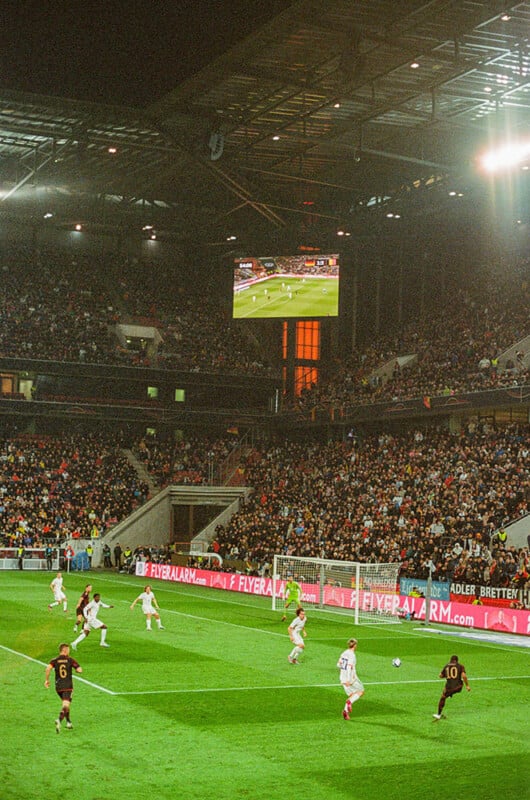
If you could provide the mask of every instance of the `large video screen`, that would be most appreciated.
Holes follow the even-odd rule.
[[[339,258],[338,254],[326,255],[319,255],[313,256],[304,255],[246,258],[236,259],[234,265],[233,294],[233,317],[237,319],[268,318],[294,318],[337,317],[339,305]]]

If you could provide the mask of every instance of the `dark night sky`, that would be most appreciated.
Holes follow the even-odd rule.
[[[55,0],[4,0],[0,30],[0,89],[32,92],[90,101],[143,107],[171,90],[292,3],[284,0],[90,0],[86,2]]]

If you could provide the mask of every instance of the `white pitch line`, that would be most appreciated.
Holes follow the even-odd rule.
[[[300,684],[292,685],[286,684],[267,686],[231,687],[183,689],[145,690],[123,692],[119,691],[113,691],[74,674],[75,679],[89,686],[112,696],[131,696],[173,694],[215,693],[243,691],[265,691],[287,689],[331,688],[338,686],[337,682],[318,684]],[[414,680],[404,680],[364,682],[366,686],[420,685],[425,684],[439,684],[440,679],[419,679]],[[483,681],[530,680],[530,675],[477,677],[470,675],[472,682]],[[46,668],[47,663],[0,644],[0,649]]]
[[[239,602],[232,599],[201,594],[198,592],[180,590],[178,586],[193,587],[193,584],[183,584],[177,582],[164,586],[159,584],[155,584],[157,593],[164,592],[185,597],[193,597],[204,601],[205,599],[211,602],[240,606],[247,609],[254,609],[264,611],[272,611],[270,605],[251,603]],[[98,581],[117,584],[123,586],[137,586],[137,584],[133,584],[128,581],[107,578],[98,575]],[[204,587],[210,590],[230,594],[239,594],[215,587]],[[251,597],[260,598],[260,596],[250,595],[244,595],[249,598]],[[261,597],[264,601],[271,598]],[[129,576],[138,578],[141,576]],[[142,582],[145,583],[145,576]]]
[[[208,688],[147,690],[115,692],[116,696],[175,694],[214,693],[227,692],[285,690],[295,689],[334,688],[340,685],[336,682],[333,683],[313,684],[301,684],[291,685],[287,684],[267,686],[257,686]],[[405,680],[364,682],[365,686],[383,686],[408,685],[439,684],[441,679],[423,679],[419,680]],[[512,676],[471,677],[471,681],[529,680],[530,675]]]
[[[262,605],[241,602],[231,599],[219,597],[205,596],[197,592],[182,591],[175,587],[182,585],[177,583],[168,587],[156,585],[156,593],[164,592],[183,597],[192,597],[205,601],[241,607],[247,609],[253,609],[278,614],[284,609],[279,609],[274,613],[270,607]],[[214,618],[198,617],[169,609],[161,608],[163,614],[170,613],[227,625],[276,636],[286,636],[287,634],[266,630],[261,628],[220,621]],[[316,616],[311,616],[309,620],[315,620],[319,622],[326,621],[348,625],[354,624],[346,615],[336,614],[332,616],[321,616],[321,614],[333,614],[333,612],[322,612],[320,609],[310,609],[309,613],[314,610]],[[136,586],[126,581],[107,578],[99,576],[97,580],[122,586]],[[322,641],[339,641],[339,636],[335,637],[311,638],[311,642]],[[395,639],[395,636],[377,636],[377,640],[386,639]],[[373,638],[363,634],[364,641]],[[400,626],[395,635],[403,631]],[[218,592],[227,591],[218,588]],[[123,604],[129,601],[122,600]],[[191,584],[183,584],[187,587]],[[281,623],[287,627],[286,623]]]
[[[262,633],[274,636],[278,636],[286,640],[288,633],[283,633],[265,630],[257,627],[243,625],[236,623],[229,622],[212,618],[195,615],[170,609],[161,609],[161,613],[166,614],[171,614],[197,620],[211,623],[215,625],[222,625],[234,627],[247,630],[258,633]],[[129,604],[129,601],[121,600],[120,602]]]
[[[17,656],[44,667],[46,667],[49,662],[43,662],[28,655],[12,649],[6,646],[0,645],[0,649]],[[78,675],[72,675],[75,679],[91,687],[115,697],[116,692],[110,690],[86,679],[81,677]]]
[[[508,632],[498,632],[487,629],[469,629],[441,630],[437,628],[430,627],[426,627],[422,630],[426,633],[441,634],[454,637],[495,644],[501,644],[513,647],[530,648],[530,638],[519,634],[515,634]]]
[[[168,587],[156,584],[156,592],[164,592],[187,597],[189,596],[208,601],[246,608],[272,612],[272,609],[256,604],[239,602],[228,598],[205,596],[197,592],[178,590],[178,586],[183,585],[187,587],[191,584],[180,584],[176,583]],[[428,629],[420,628],[411,629],[404,625],[396,626],[392,625],[387,636],[370,637],[363,629],[363,640],[380,639],[394,639],[402,635],[423,638]],[[192,618],[236,627],[256,632],[282,637],[286,635],[279,632],[265,630],[261,628],[220,621],[213,618],[195,616],[168,609],[161,609],[163,613],[178,614]],[[498,651],[502,650],[506,652],[526,654],[523,650],[512,645],[503,645],[486,641],[467,639],[466,645],[487,648],[491,647]],[[330,621],[334,623],[353,624],[345,615],[335,614],[332,619],[329,615],[334,612],[322,612],[316,609],[316,616],[311,618],[320,621]],[[98,580],[123,586],[135,586],[127,581],[98,576]],[[455,632],[438,629],[440,637],[455,637]],[[338,641],[340,637],[328,638],[321,641]],[[374,628],[378,626],[366,624],[366,627]],[[311,638],[312,643],[320,640],[317,638]],[[323,613],[329,616],[319,616]],[[216,591],[224,591],[220,589]]]
[[[393,639],[402,635],[422,639],[427,631],[422,628],[411,629],[406,626],[401,626],[391,626],[392,630],[387,631],[391,635],[373,637],[366,635],[368,631],[363,631],[363,640],[380,639]],[[497,651],[509,652],[513,654],[519,653],[526,656],[525,649],[507,645],[466,639],[466,646],[470,646],[486,648],[493,648]],[[210,602],[214,602],[238,606],[248,609],[267,610],[273,610],[258,604],[238,602],[232,599],[226,599],[209,595],[205,598]],[[156,583],[156,591],[198,598],[204,600],[204,595],[189,591],[181,591],[175,587],[182,585],[187,587],[192,585],[179,583],[166,587]],[[191,618],[242,628],[252,631],[278,636],[287,635],[278,632],[270,631],[260,628],[219,621],[212,618],[196,617],[187,614]],[[317,609],[317,615],[328,613],[328,616],[314,616],[319,621],[329,621],[351,625],[352,621],[343,615],[335,614],[331,620],[331,612],[321,612]],[[98,576],[98,581],[115,584],[122,586],[138,586],[132,582]],[[449,639],[455,635],[452,631],[438,630],[441,638],[445,637]],[[178,612],[167,609],[161,609],[164,614],[168,613],[179,614],[186,616],[183,612]],[[365,625],[374,629],[374,625],[370,626]],[[319,639],[311,639],[315,642]]]

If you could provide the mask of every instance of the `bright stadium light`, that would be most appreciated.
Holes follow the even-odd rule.
[[[513,168],[520,165],[530,157],[530,141],[525,142],[509,143],[485,153],[480,160],[483,168],[488,172],[496,172]]]

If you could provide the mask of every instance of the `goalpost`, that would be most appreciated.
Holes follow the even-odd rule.
[[[272,595],[272,608],[275,610],[284,608],[285,584],[290,577],[302,586],[302,602],[305,607],[353,615],[355,624],[366,622],[375,623],[400,622],[395,609],[399,606],[398,576],[400,563],[365,563],[279,555],[275,555],[273,566]]]

